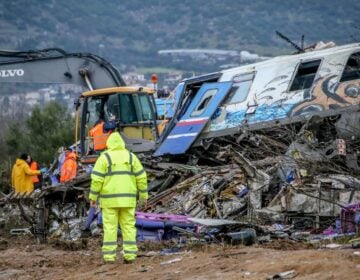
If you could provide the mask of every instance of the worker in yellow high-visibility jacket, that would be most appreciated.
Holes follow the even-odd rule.
[[[96,202],[99,197],[102,210],[104,233],[102,251],[104,262],[114,262],[116,258],[117,241],[118,225],[120,224],[122,235],[124,258],[124,263],[130,263],[135,260],[137,253],[135,218],[135,210],[138,197],[140,202],[146,204],[148,196],[147,187],[147,177],[142,165],[138,158],[132,153],[125,148],[125,144],[122,138],[118,132],[114,132],[109,137],[106,143],[108,149],[100,155],[96,162],[91,175],[91,186],[89,198],[91,207],[96,207]]]

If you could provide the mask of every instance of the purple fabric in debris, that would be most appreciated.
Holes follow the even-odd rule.
[[[138,212],[137,210],[136,214],[136,218],[143,219],[147,219],[151,220],[160,221],[168,220],[182,222],[188,222],[187,220],[187,216],[183,215],[164,214],[148,213],[142,212]]]
[[[341,229],[342,233],[351,233],[356,232],[356,226],[357,226],[355,221],[356,213],[360,211],[360,203],[356,204],[348,205],[348,206],[341,209],[340,215],[341,225]]]
[[[158,241],[170,239],[178,237],[178,232],[171,229],[175,226],[180,228],[189,229],[194,229],[195,225],[187,220],[187,216],[182,215],[160,214],[136,212],[136,217],[137,239],[139,241]],[[102,223],[101,211],[97,212],[95,208],[90,208],[87,220],[85,226],[86,229],[89,229],[92,223],[96,218],[98,225]],[[119,237],[121,234],[121,230],[119,227]]]
[[[188,229],[192,229],[196,226],[187,220],[187,216],[183,215],[162,214],[148,213],[140,212],[136,212],[136,225],[138,233],[137,236],[138,241],[150,240],[155,241],[165,240],[175,238],[178,236],[178,232],[171,229],[175,226],[181,228]]]
[[[333,235],[338,233],[334,230],[332,226],[330,226],[330,227],[324,230],[323,233],[325,235]]]
[[[54,186],[58,185],[59,183],[58,179],[57,179],[56,175],[53,175],[50,177],[51,181],[51,185]]]

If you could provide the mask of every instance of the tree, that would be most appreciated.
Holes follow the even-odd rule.
[[[26,150],[26,145],[24,133],[25,131],[25,125],[20,122],[17,121],[10,124],[8,130],[5,135],[5,142],[7,149],[7,151],[1,151],[7,154],[3,156],[4,159],[4,156],[9,156],[10,158],[14,158],[19,155]]]
[[[29,152],[38,163],[48,164],[52,162],[56,154],[57,149],[61,146],[71,145],[74,141],[74,121],[70,114],[65,107],[54,102],[50,102],[42,108],[38,107],[38,106],[33,109],[30,116],[23,125],[14,122],[10,127],[5,137],[5,142],[8,149],[8,154],[13,158],[18,157],[21,152]]]
[[[29,151],[35,160],[41,163],[46,163],[48,164],[53,161],[55,155],[57,150],[60,146],[64,146],[71,145],[74,141],[74,121],[70,114],[66,108],[54,102],[49,103],[42,109],[35,107],[26,123],[28,131],[27,136]]]

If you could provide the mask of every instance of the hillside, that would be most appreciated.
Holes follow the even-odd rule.
[[[248,50],[267,56],[293,52],[292,48],[275,34],[276,29],[298,43],[303,33],[305,36],[305,44],[311,44],[320,40],[327,41],[332,40],[339,44],[354,42],[360,35],[360,30],[357,22],[360,1],[352,0],[341,1],[335,6],[326,0],[310,1],[303,0],[295,1],[266,0],[250,1],[240,0],[236,1],[228,0],[223,1],[207,0],[163,0],[143,1],[139,0],[115,1],[94,0],[85,2],[73,0],[62,1],[56,0],[17,0],[0,2],[0,49],[16,49],[21,50],[59,47],[71,52],[91,52],[103,56],[121,69],[126,66],[148,67],[159,66],[182,68],[184,71],[202,67],[193,63],[175,65],[165,57],[160,57],[157,53],[160,49],[198,48],[234,50]]]

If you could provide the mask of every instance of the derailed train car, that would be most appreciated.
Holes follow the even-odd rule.
[[[284,56],[280,56],[260,63],[251,64],[185,80],[176,87],[176,102],[173,107],[174,114],[161,138],[159,146],[155,152],[155,156],[174,155],[180,155],[186,153],[190,147],[201,147],[207,149],[213,141],[230,135],[237,140],[245,138],[248,131],[264,130],[289,124],[303,123],[314,117],[335,119],[338,127],[338,137],[360,137],[359,121],[360,87],[360,44],[356,43],[337,47],[333,46],[328,48]]]

